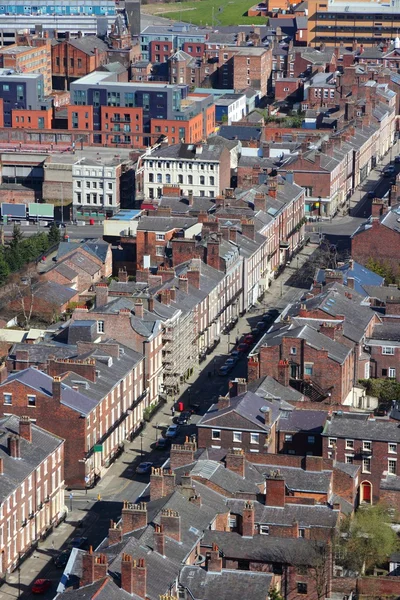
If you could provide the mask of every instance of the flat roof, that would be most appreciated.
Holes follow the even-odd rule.
[[[7,46],[0,49],[0,53],[3,54],[16,54],[26,52],[30,50],[35,51],[39,48],[26,45],[24,46],[17,46],[11,45],[13,46]]]
[[[143,212],[140,210],[130,210],[124,209],[122,210],[121,210],[116,214],[112,216],[110,220],[114,221],[133,220]]]

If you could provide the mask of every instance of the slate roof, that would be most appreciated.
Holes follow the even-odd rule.
[[[57,260],[59,260],[63,257],[70,254],[74,251],[76,251],[81,248],[85,250],[90,254],[102,261],[103,263],[106,261],[109,244],[105,242],[100,238],[98,239],[94,239],[83,243],[73,242],[60,242],[58,249],[57,256]]]
[[[131,312],[130,320],[132,329],[134,329],[141,337],[149,338],[157,334],[161,325],[161,321],[152,313],[144,309],[143,314],[143,319],[135,316],[134,308],[135,298],[122,296],[114,298],[105,305],[98,308],[95,307],[91,312],[91,314],[100,314],[104,313],[109,314],[113,314],[117,313],[122,309],[129,309]],[[127,339],[126,345],[130,347]]]
[[[187,144],[181,143],[155,150],[151,155],[152,159],[160,158],[181,159],[192,159],[200,161],[211,161],[215,162],[219,160],[219,157],[224,147],[219,144],[214,145],[212,144],[202,144],[202,153],[196,154],[195,152],[196,144]]]
[[[75,345],[59,344],[45,343],[42,342],[34,344],[18,343],[14,345],[10,353],[10,357],[13,358],[18,350],[22,350],[28,352],[28,357],[27,361],[19,359],[18,362],[24,362],[38,364],[42,364],[46,362],[49,356],[53,356],[60,359],[74,357],[77,353],[77,348]]]
[[[79,275],[79,274],[70,267],[63,263],[59,263],[61,264],[57,264],[50,270],[54,270],[61,274],[61,275],[67,279],[72,280]]]
[[[302,401],[304,398],[302,394],[293,388],[284,386],[270,376],[265,377],[248,383],[248,390],[264,398],[272,398],[277,399],[279,398],[283,401],[293,402],[298,401]],[[294,408],[290,406],[286,408]]]
[[[326,437],[336,437],[353,439],[400,443],[400,429],[397,422],[377,419],[369,419],[368,415],[347,413],[341,415],[335,414],[332,418],[326,422],[322,435]]]
[[[380,489],[385,490],[389,490],[396,491],[400,492],[400,476],[390,475],[388,473],[387,477],[382,479],[380,483]]]
[[[263,465],[256,464],[255,467],[264,477],[273,471],[278,469],[281,475],[285,480],[286,487],[291,491],[301,492],[324,493],[328,494],[332,478],[332,470],[314,471],[304,470],[298,467],[283,467],[280,465]]]
[[[388,299],[400,299],[400,289],[396,287],[381,285],[383,286],[373,285],[367,285],[363,288],[370,298],[375,298],[385,303]]]
[[[71,38],[68,40],[68,44],[83,52],[90,55],[95,55],[95,48],[100,52],[106,52],[109,50],[108,45],[96,36],[88,35],[90,36],[84,36],[80,38]]]
[[[46,300],[50,305],[60,306],[68,302],[77,295],[77,290],[70,288],[52,281],[44,281],[46,282],[41,282],[36,286],[34,288],[34,297]]]
[[[287,416],[281,416],[278,426],[279,431],[292,432],[297,432],[301,431],[311,433],[322,433],[327,416],[327,412],[325,411],[302,409],[296,409],[287,413]]]
[[[186,217],[156,217],[152,216],[150,217],[142,217],[139,222],[138,226],[138,230],[150,231],[165,232],[169,231],[173,229],[186,229],[196,224],[197,220],[196,218]]]
[[[264,600],[268,597],[268,593],[272,580],[272,574],[266,573],[225,569],[220,573],[208,572],[200,567],[192,566],[184,566],[180,573],[179,582],[183,586],[189,591],[190,597],[194,600],[201,600],[214,598],[220,600],[229,597],[230,600],[242,600],[249,597],[249,592],[251,589],[251,600]]]
[[[300,527],[319,527],[331,529],[335,527],[339,516],[339,510],[333,510],[325,505],[316,505],[286,504],[284,508],[267,506],[258,502],[254,502],[255,516],[255,522],[261,524],[271,525],[292,526],[294,522],[298,523]],[[228,498],[227,504],[232,513],[242,515],[246,500]],[[256,536],[256,538],[261,537],[265,536]]]
[[[400,323],[394,322],[383,322],[374,325],[373,331],[370,337],[366,341],[367,344],[375,340],[390,341],[396,342],[400,342]]]
[[[249,493],[256,496],[260,491],[257,484],[248,477],[250,469],[247,469],[245,478],[226,468],[222,464],[212,460],[197,460],[192,466],[187,465],[182,469],[177,469],[176,472],[178,477],[186,472],[190,472],[193,477],[198,477],[208,481],[224,490],[233,494],[240,493]],[[261,485],[263,478],[252,465],[248,464],[252,471],[256,473],[256,478]]]
[[[62,600],[91,600],[95,598],[97,600],[141,600],[140,597],[135,594],[130,594],[116,585],[110,577],[105,577],[90,585],[75,589],[69,589],[62,593],[57,595],[57,599]]]
[[[315,547],[323,547],[323,543],[315,542],[301,538],[277,538],[270,536],[257,535],[252,538],[243,538],[240,534],[233,532],[206,531],[201,545],[212,547],[213,543],[217,544],[219,548],[227,558],[234,557],[238,559],[245,559],[277,563],[300,565],[311,565],[316,554]]]
[[[384,285],[384,278],[378,275],[355,261],[353,261],[352,264],[348,263],[335,269],[335,271],[341,274],[343,278],[343,282],[346,286],[348,283],[348,278],[350,277],[354,279],[354,289],[357,293],[365,296],[366,292],[366,286],[374,286],[378,287]],[[318,282],[325,283],[325,269],[318,269],[316,278]]]
[[[240,395],[230,399],[230,403],[228,407],[219,409],[217,404],[213,404],[198,423],[198,427],[204,426],[209,427],[217,426],[221,428],[235,428],[240,427],[241,430],[261,431],[270,432],[270,425],[264,425],[263,416],[259,409],[267,406],[270,410],[270,419],[272,424],[279,418],[279,406],[276,402],[272,402],[261,397],[253,392],[248,391]]]
[[[29,442],[23,438],[20,438],[20,459],[15,459],[10,456],[8,450],[8,437],[19,433],[19,418],[13,415],[8,417],[4,417],[0,419],[0,457],[3,461],[3,473],[0,478],[0,505],[2,505],[7,497],[14,492],[18,486],[52,453],[58,448],[62,442],[60,438],[48,432],[32,423],[31,427],[32,435],[32,442]]]
[[[12,381],[18,381],[32,389],[51,397],[52,395],[52,386],[53,378],[39,370],[31,367],[26,369],[9,375],[7,379],[2,385],[5,385]],[[97,400],[83,394],[62,383],[61,386],[62,393],[61,398],[61,403],[75,411],[87,415],[97,404]]]
[[[99,272],[101,270],[101,266],[97,263],[92,260],[82,252],[77,251],[71,255],[67,256],[65,260],[67,260],[73,264],[76,268],[80,269],[85,272],[92,276]]]
[[[215,199],[207,197],[194,196],[192,205],[189,205],[188,198],[186,197],[178,197],[164,196],[160,198],[158,205],[160,207],[170,207],[173,214],[185,214],[189,215],[197,213],[201,211],[210,212],[215,206]]]

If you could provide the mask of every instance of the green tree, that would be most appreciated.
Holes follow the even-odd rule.
[[[60,231],[56,225],[57,224],[53,223],[50,228],[49,232],[48,233],[48,238],[49,246],[51,246],[55,245],[59,243],[61,238]]]
[[[386,284],[393,283],[395,282],[396,276],[391,267],[389,263],[387,262],[380,261],[372,257],[370,257],[367,262],[365,266],[372,271],[384,278]]]
[[[269,591],[268,598],[269,596],[269,600],[283,600],[283,598],[279,591],[278,591],[276,587],[274,587]]]
[[[10,269],[8,264],[5,259],[4,252],[0,252],[0,284],[3,284],[7,279],[10,273]]]
[[[21,243],[23,239],[23,235],[20,224],[14,223],[13,230],[12,239],[10,243],[10,247],[15,248],[17,248]]]
[[[340,537],[340,545],[343,546],[344,556],[344,562],[346,566],[363,574],[376,565],[378,565],[387,560],[388,556],[398,548],[398,542],[396,534],[390,525],[390,516],[386,507],[382,503],[374,506],[362,507],[358,510],[352,522],[346,522],[343,529],[347,529],[347,533]]]

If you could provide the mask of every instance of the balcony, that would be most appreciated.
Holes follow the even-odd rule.
[[[131,123],[131,119],[129,115],[128,115],[125,117],[115,116],[110,119],[111,123]]]

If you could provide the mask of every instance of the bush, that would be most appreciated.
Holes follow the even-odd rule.
[[[391,402],[398,399],[400,396],[400,384],[396,380],[392,379],[362,379],[358,381],[366,390],[367,394],[378,398],[382,401]]]

